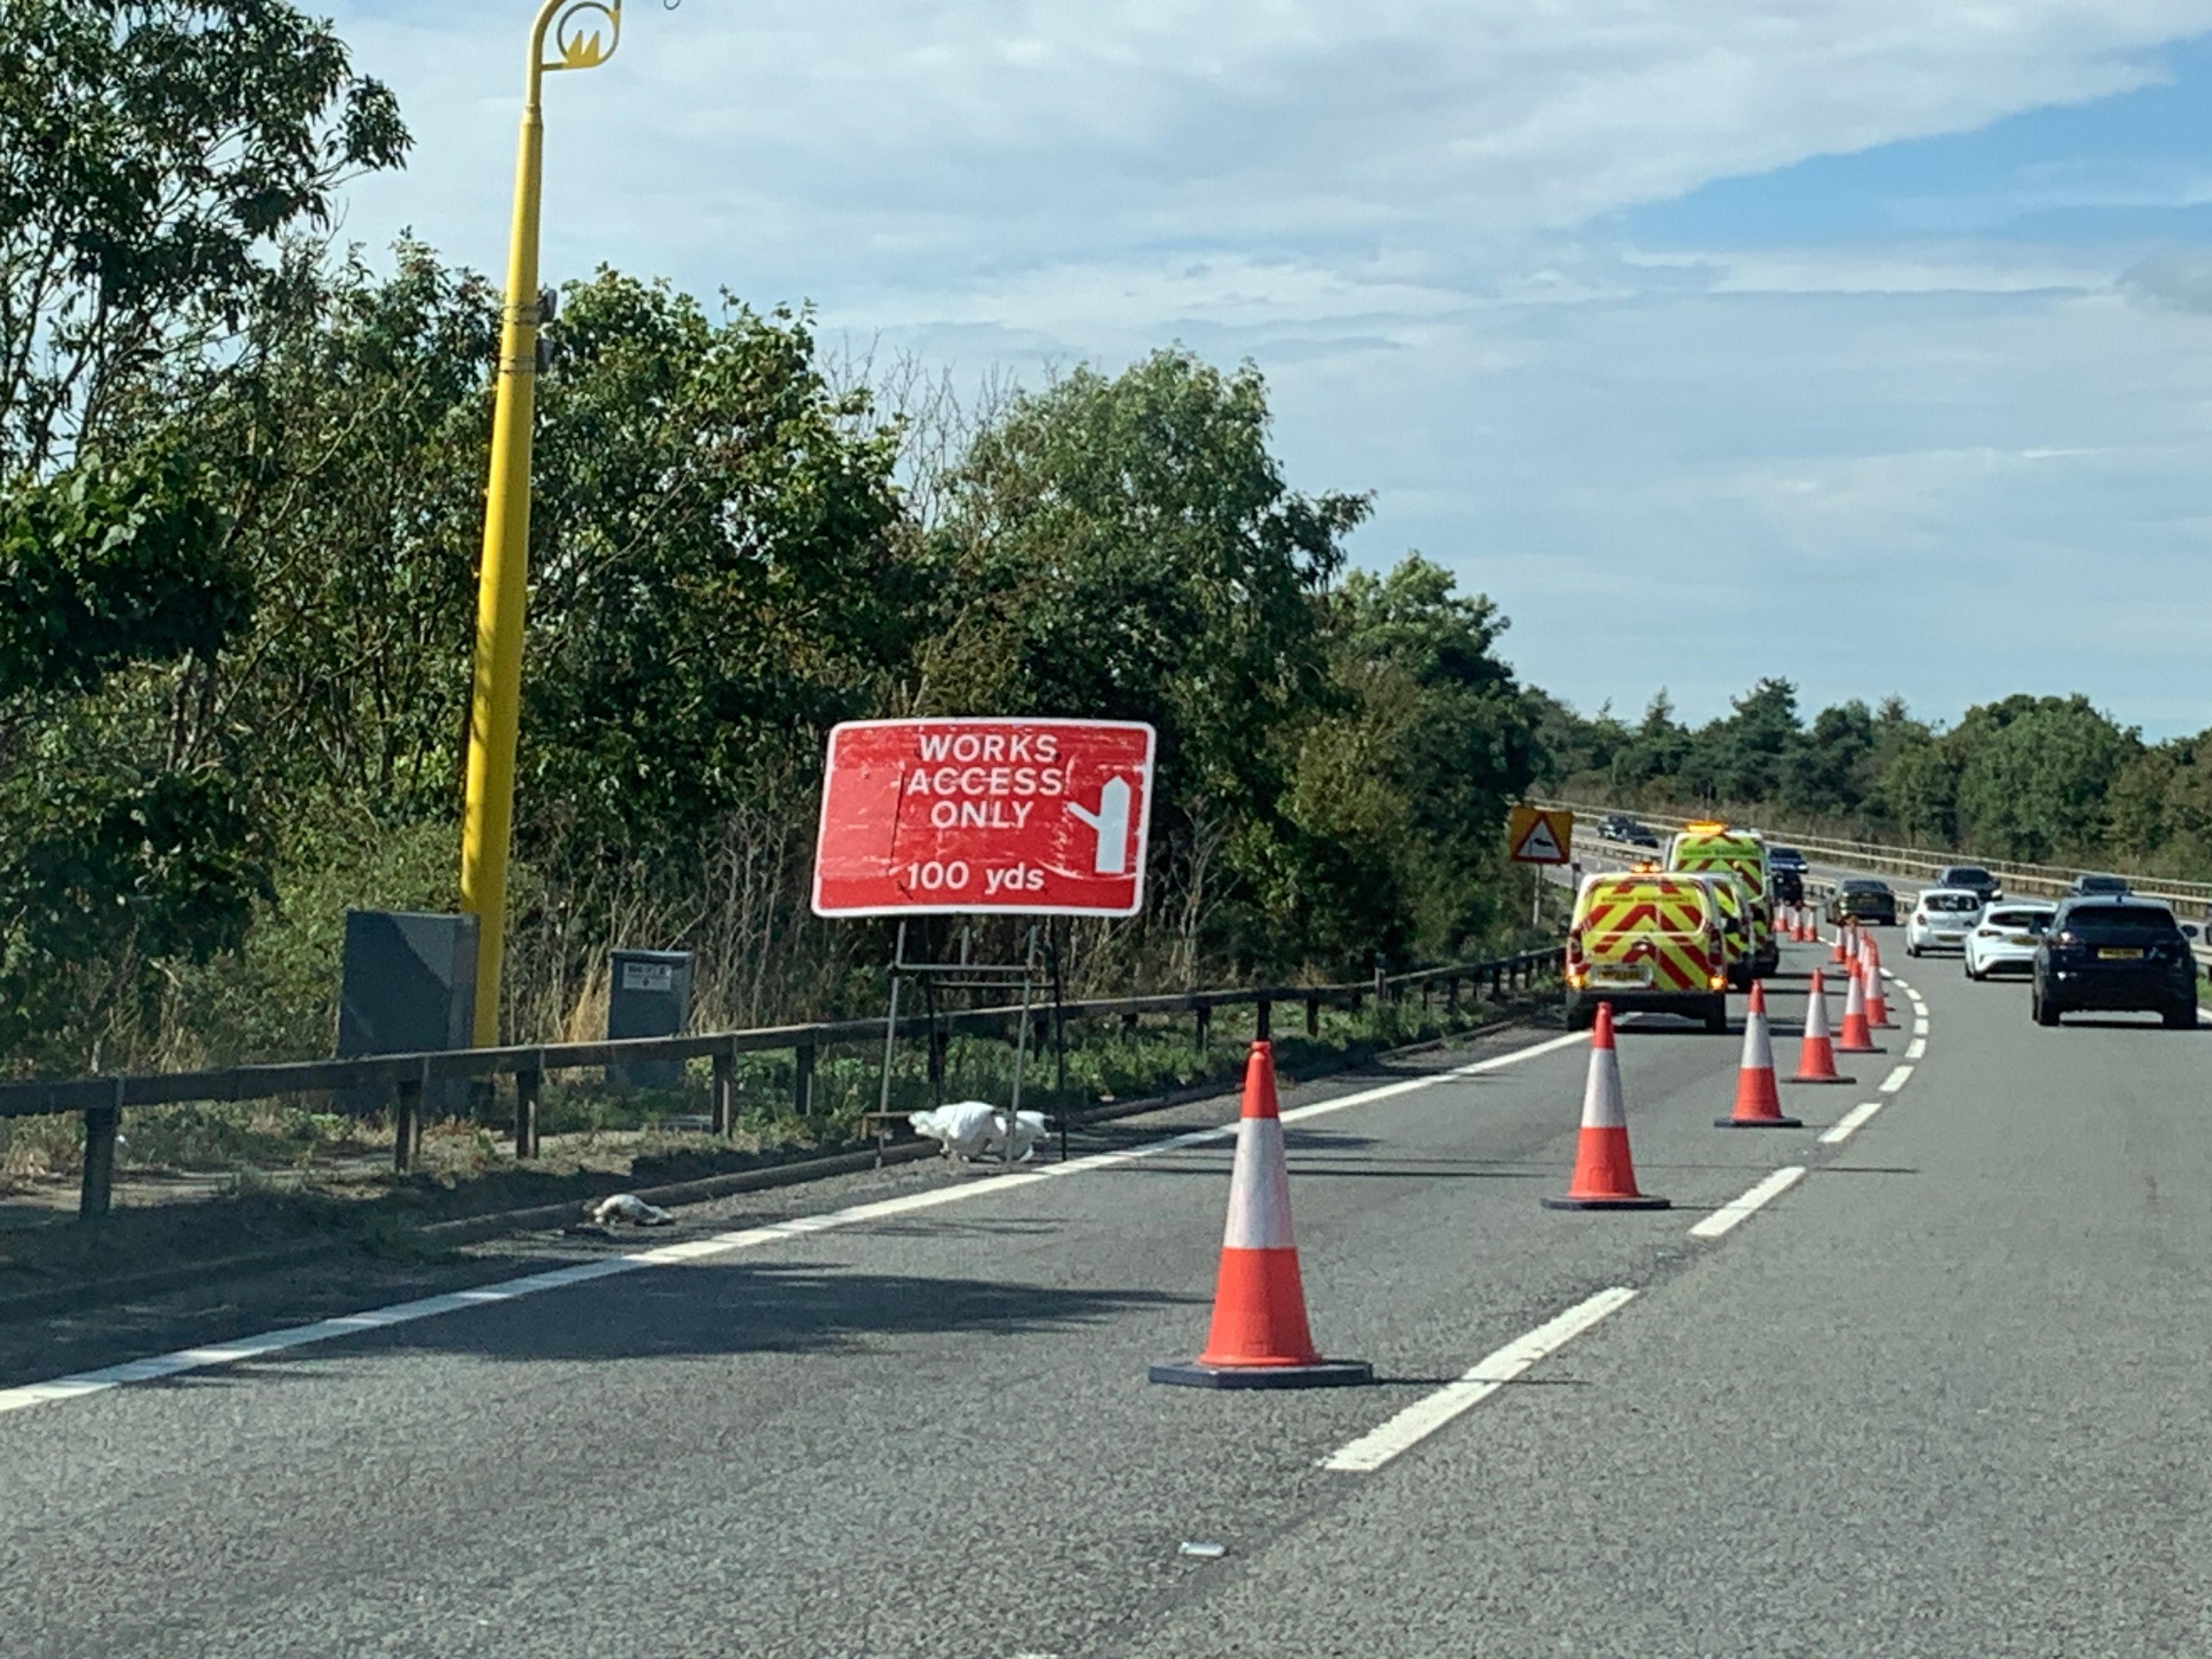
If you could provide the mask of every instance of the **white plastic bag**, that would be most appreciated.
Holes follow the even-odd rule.
[[[1004,1157],[1007,1128],[1006,1112],[981,1101],[964,1101],[909,1115],[909,1122],[916,1133],[939,1141],[948,1155],[966,1159]],[[1013,1129],[1013,1149],[1017,1160],[1031,1159],[1048,1130],[1042,1113],[1025,1110],[1019,1113]]]

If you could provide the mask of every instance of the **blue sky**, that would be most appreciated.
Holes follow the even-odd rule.
[[[550,88],[547,271],[574,276],[605,262],[756,302],[811,299],[832,347],[885,366],[902,354],[969,388],[1086,359],[1110,368],[1171,341],[1267,374],[1293,483],[1377,492],[1356,556],[1380,565],[1417,546],[1505,609],[1508,650],[1528,678],[1583,707],[1637,710],[1660,685],[1700,717],[1765,673],[1787,674],[1811,703],[1895,692],[1937,719],[2014,690],[2082,691],[2154,737],[2212,726],[2204,591],[2212,484],[2212,0],[1740,1],[1726,8],[1598,0],[1508,7],[1481,0],[1094,0],[1083,9],[976,0],[900,8],[873,0],[689,0],[678,10],[635,3],[617,61]],[[347,231],[375,245],[405,226],[482,268],[501,264],[524,9],[517,0],[349,0],[338,15],[362,65],[396,84],[419,138],[411,168],[356,190]]]

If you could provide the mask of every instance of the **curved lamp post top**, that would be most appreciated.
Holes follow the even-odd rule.
[[[531,39],[528,95],[532,106],[537,105],[544,73],[596,68],[613,57],[620,41],[623,0],[546,0],[537,15]]]

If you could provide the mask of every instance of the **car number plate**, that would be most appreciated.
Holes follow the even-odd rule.
[[[2034,947],[2038,942],[2034,935],[2025,934],[2008,935],[2008,943],[2016,946]]]
[[[1613,986],[1642,986],[1650,983],[1650,969],[1648,963],[1600,963],[1592,965],[1589,975],[1592,985]]]
[[[2140,948],[2126,948],[2108,947],[2100,949],[2097,954],[2100,960],[2138,960],[2143,958],[2144,951]]]

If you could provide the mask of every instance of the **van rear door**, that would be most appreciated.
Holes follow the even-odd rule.
[[[1570,939],[1571,955],[1587,975],[1589,988],[1708,994],[1711,977],[1721,970],[1713,965],[1718,932],[1710,893],[1703,881],[1656,873],[1592,878],[1580,896]]]

